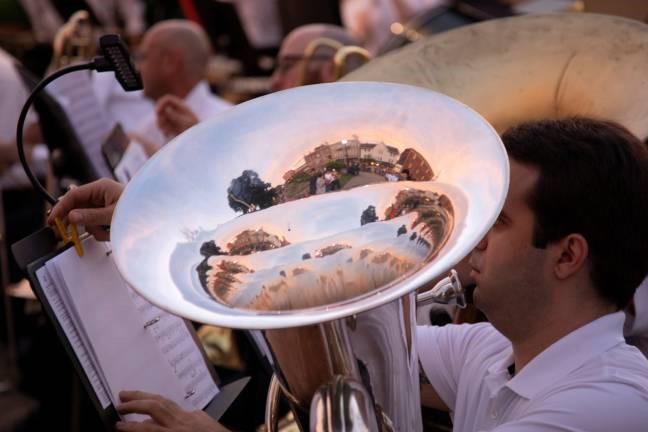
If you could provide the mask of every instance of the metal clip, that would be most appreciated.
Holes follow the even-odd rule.
[[[81,244],[79,238],[77,227],[74,223],[69,225],[70,231],[64,226],[59,217],[55,218],[55,223],[59,234],[64,244],[73,243],[78,256],[81,257],[84,255],[84,252]]]

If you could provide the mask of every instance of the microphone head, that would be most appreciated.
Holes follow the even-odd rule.
[[[100,36],[99,43],[103,58],[95,60],[96,69],[100,72],[111,70],[115,72],[116,78],[125,91],[134,91],[143,89],[143,85],[141,77],[132,60],[127,47],[119,36],[114,34]]]

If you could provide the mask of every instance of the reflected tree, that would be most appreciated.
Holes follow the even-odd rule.
[[[273,204],[277,194],[276,190],[272,188],[271,184],[263,181],[254,170],[244,170],[242,175],[232,180],[229,188],[227,189],[229,206],[235,211],[245,213],[251,212],[269,207]]]

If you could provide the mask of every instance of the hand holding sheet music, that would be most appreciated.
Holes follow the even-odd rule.
[[[109,232],[104,228],[109,226],[115,206],[124,189],[123,185],[108,179],[101,179],[70,190],[60,198],[56,205],[52,209],[47,220],[48,225],[53,226],[57,217],[66,225],[71,224],[84,225],[86,230],[98,240],[109,240]]]
[[[156,424],[117,422],[117,430],[127,432],[151,432],[160,431],[157,425],[161,426],[170,431],[179,432],[223,432],[227,430],[203,411],[194,411],[190,412],[183,410],[176,404],[157,395],[136,391],[134,392],[122,392],[121,396],[123,403],[117,408],[121,414],[141,413],[149,416]]]
[[[50,260],[36,273],[44,292],[80,361],[103,407],[120,404],[119,392],[126,390],[136,390],[161,395],[173,401],[182,409],[191,411],[203,409],[217,393],[218,389],[202,354],[185,321],[154,306],[135,293],[120,276],[110,256],[109,245],[88,238],[82,243],[86,252],[84,257],[79,257],[71,248]],[[139,419],[131,413],[125,419]]]

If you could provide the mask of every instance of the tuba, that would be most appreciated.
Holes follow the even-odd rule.
[[[74,13],[64,25],[57,31],[52,45],[53,49],[53,58],[49,68],[54,71],[58,70],[66,66],[83,61],[87,61],[93,57],[96,52],[96,48],[95,36],[89,13],[83,9]]]
[[[648,42],[648,26],[638,21],[614,16],[586,13],[564,13],[560,14],[522,16],[493,20],[455,29],[430,37],[374,60],[369,64],[343,78],[349,81],[384,81],[414,85],[443,93],[464,103],[477,111],[500,132],[522,122],[536,119],[561,118],[580,115],[617,121],[643,140],[648,136],[648,107],[643,102],[648,96],[648,77],[642,72],[648,69],[648,58],[645,47]]]
[[[491,21],[437,35],[376,60],[345,78],[351,82],[311,86],[290,90],[249,101],[185,132],[164,148],[130,181],[116,209],[112,224],[113,256],[122,275],[140,294],[162,308],[198,322],[251,330],[276,373],[269,392],[267,416],[270,429],[276,424],[276,408],[280,394],[290,402],[304,430],[422,430],[416,340],[413,336],[416,305],[425,302],[462,302],[461,288],[451,274],[428,292],[416,297],[415,290],[448,273],[483,237],[500,211],[508,185],[507,157],[496,132],[527,119],[585,114],[616,120],[644,139],[648,134],[647,109],[639,97],[627,101],[627,82],[633,83],[635,96],[648,92],[645,47],[648,37],[646,25],[625,19],[587,14],[520,17]],[[400,82],[418,87],[369,81]]]
[[[304,429],[325,430],[422,430],[416,337],[416,289],[447,274],[484,236],[502,208],[508,185],[508,159],[496,131],[473,110],[447,96],[410,86],[380,83],[333,83],[296,88],[248,101],[181,134],[151,159],[127,186],[117,206],[111,226],[111,238],[116,266],[134,289],[157,306],[194,321],[251,331],[275,372],[268,398],[268,424],[273,431],[279,395],[286,397]],[[450,275],[419,301],[463,302],[459,281]]]

